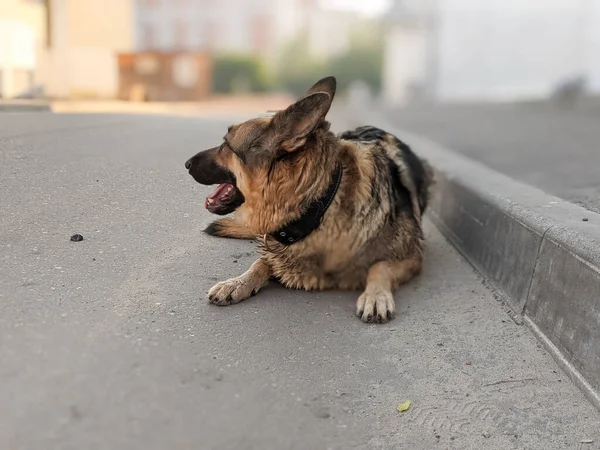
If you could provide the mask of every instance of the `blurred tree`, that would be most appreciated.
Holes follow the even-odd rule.
[[[298,96],[303,95],[310,86],[317,80],[323,77],[326,70],[326,64],[315,59],[310,53],[306,35],[302,35],[289,43],[282,53],[279,61],[278,74],[278,84],[283,88]]]
[[[373,92],[378,92],[381,87],[381,82],[383,63],[384,47],[383,34],[375,23],[367,22],[353,31],[350,40],[350,47],[347,52],[338,56],[332,58],[327,65],[327,69],[329,74],[336,76],[338,83],[338,90],[345,91],[355,81],[361,80],[368,85]]]
[[[244,92],[261,92],[267,90],[272,86],[272,82],[262,63],[258,58],[248,55],[222,54],[215,56],[214,60],[213,79],[213,92],[219,93]]]
[[[297,95],[302,95],[317,80],[325,76],[334,75],[338,81],[338,91],[342,92],[347,90],[352,83],[359,80],[367,84],[373,92],[379,92],[381,84],[384,44],[382,31],[377,22],[368,22],[363,23],[352,31],[350,38],[349,50],[326,61],[319,61],[311,55],[306,36],[302,36],[289,44],[282,54],[278,71],[278,79],[279,85]]]

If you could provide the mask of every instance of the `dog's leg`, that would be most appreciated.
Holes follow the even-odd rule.
[[[256,236],[251,233],[243,223],[235,218],[229,217],[227,218],[219,219],[209,225],[204,231],[206,233],[212,236],[215,236],[229,238],[250,240],[255,238]]]
[[[398,261],[385,261],[379,262],[370,267],[367,278],[367,284],[365,290],[358,300],[356,314],[363,321],[367,323],[384,323],[395,317],[395,304],[392,291],[399,285],[405,283],[420,272],[422,265],[422,257],[417,256]]]
[[[238,303],[256,294],[267,282],[271,275],[271,269],[267,263],[261,258],[254,262],[248,270],[242,275],[217,284],[208,293],[210,303],[221,306],[227,306]]]

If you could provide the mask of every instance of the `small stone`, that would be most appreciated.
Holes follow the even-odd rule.
[[[591,439],[582,439],[581,442],[583,444],[592,444],[594,441]]]
[[[327,419],[331,417],[331,416],[327,409],[325,408],[317,408],[312,411],[314,416],[321,419]]]
[[[84,240],[83,236],[79,234],[75,234],[71,236],[70,240],[74,242],[79,242]]]
[[[491,436],[491,433],[487,431],[486,431],[482,433],[482,436],[487,439],[488,438],[492,437]]]
[[[72,419],[76,420],[80,420],[83,416],[83,415],[79,409],[76,405],[71,405],[70,408],[70,415]]]
[[[581,219],[583,220],[581,221],[587,222],[589,219],[587,217],[585,217]]]
[[[469,366],[473,363],[471,361],[467,361],[465,364]]]

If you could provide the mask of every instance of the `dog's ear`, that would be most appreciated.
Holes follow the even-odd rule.
[[[330,76],[320,80],[311,87],[308,92],[306,96],[319,92],[323,92],[327,93],[331,98],[332,102],[335,95],[337,84],[336,77]]]
[[[330,108],[332,99],[329,94],[322,92],[317,92],[301,99],[284,110],[277,113],[274,117],[272,122],[277,132],[282,138],[282,142],[281,146],[285,151],[292,152],[304,145],[308,137],[324,119]]]

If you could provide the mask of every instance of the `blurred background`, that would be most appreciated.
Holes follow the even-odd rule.
[[[216,97],[264,99],[268,104],[302,92],[316,79],[331,74],[337,76],[342,94],[355,82],[384,105],[396,107],[418,103],[536,101],[558,98],[568,102],[600,93],[600,0],[585,0],[275,0],[0,0],[0,95],[3,99],[116,100],[128,102],[202,102]]]
[[[0,0],[0,95],[5,99],[113,99],[135,102],[203,101],[217,96],[258,97],[299,93],[324,74],[337,73],[343,91],[353,79],[361,79],[376,93],[381,87],[385,35],[379,15],[391,6],[384,0],[371,2],[294,0]]]

